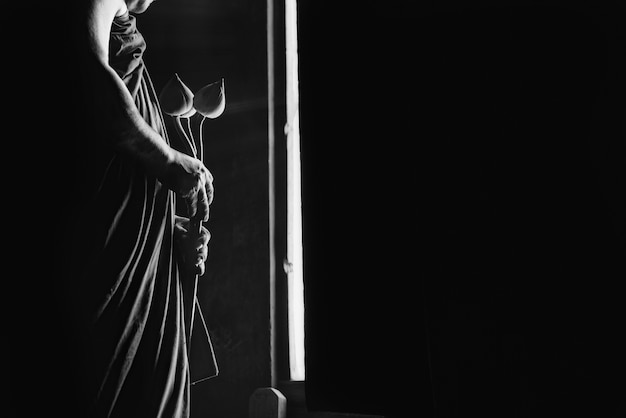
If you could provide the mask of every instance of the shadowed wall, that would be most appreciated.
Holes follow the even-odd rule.
[[[269,265],[266,24],[266,2],[242,1],[160,0],[136,20],[138,28],[147,40],[146,63],[158,93],[176,71],[193,92],[208,83],[224,78],[227,98],[226,110],[220,118],[205,122],[205,163],[215,177],[215,199],[207,226],[212,234],[207,272],[199,285],[199,297],[215,347],[220,374],[212,380],[197,384],[192,389],[192,417],[217,416],[244,418],[248,413],[248,399],[255,388],[270,385]],[[15,303],[8,304],[6,319],[11,331],[11,375],[12,407],[23,416],[45,416],[59,409],[72,416],[64,402],[73,402],[72,393],[66,393],[67,369],[73,358],[71,338],[54,319],[62,316],[63,308],[58,302],[63,294],[56,255],[63,247],[63,219],[72,213],[72,191],[64,188],[64,178],[81,174],[57,162],[84,158],[80,144],[79,95],[75,88],[81,69],[76,63],[75,8],[81,0],[61,5],[26,5],[9,9],[2,15],[3,27],[17,42],[9,42],[2,54],[14,77],[6,93],[12,100],[3,104],[3,114],[10,118],[6,125],[24,128],[7,145],[5,153],[29,166],[18,178],[7,173],[11,206],[7,213],[29,221],[6,232],[13,245],[9,258],[13,260],[11,286],[4,294]],[[27,206],[19,204],[26,188],[36,187]],[[171,140],[178,138],[175,131],[169,126]],[[73,148],[68,136],[80,146]],[[65,160],[53,158],[62,153]],[[13,202],[22,208],[13,210]]]
[[[214,346],[220,372],[219,377],[194,385],[192,391],[192,417],[223,416],[245,418],[248,412],[248,398],[255,388],[270,385],[269,262],[267,112],[266,16],[265,2],[244,1],[158,1],[143,15],[138,18],[138,26],[148,43],[145,59],[158,92],[175,72],[194,93],[205,84],[224,78],[227,102],[225,112],[217,119],[204,121],[205,163],[214,176],[215,198],[207,227],[212,234],[207,272],[199,283],[199,298]],[[171,122],[169,127],[170,139],[179,141]]]

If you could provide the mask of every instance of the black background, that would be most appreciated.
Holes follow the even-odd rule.
[[[619,293],[624,276],[624,52],[623,9],[616,4],[591,7],[575,2],[516,2],[498,7],[485,2],[438,2],[423,4],[360,2],[356,4],[317,1],[300,3],[300,67],[307,356],[307,398],[310,409],[377,413],[392,416],[622,416],[624,407],[622,322],[625,314]]]
[[[591,7],[575,2],[514,2],[503,8],[487,4],[350,2],[300,1],[300,68],[307,352],[307,398],[310,409],[374,413],[396,416],[486,417],[497,416],[623,416],[625,408],[622,281],[625,276],[624,199],[624,9],[616,3]],[[43,411],[73,397],[64,390],[64,350],[57,331],[44,319],[55,312],[56,282],[43,278],[39,267],[54,263],[53,243],[41,235],[40,222],[54,223],[66,209],[54,183],[54,165],[47,158],[74,102],[62,80],[76,68],[66,66],[72,48],[64,48],[66,12],[53,6],[39,7],[36,13],[8,9],[2,17],[6,48],[3,52],[6,95],[3,103],[7,241],[3,316],[12,342],[9,361],[11,391],[19,393],[8,415],[38,405]],[[31,150],[22,139],[30,137],[50,138],[50,145]],[[36,115],[23,109],[41,109]]]

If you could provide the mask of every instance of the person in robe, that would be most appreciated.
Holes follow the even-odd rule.
[[[209,231],[203,227],[200,234],[191,233],[190,222],[209,221],[209,206],[213,199],[213,177],[201,161],[176,150],[170,144],[160,106],[143,59],[146,43],[137,27],[136,17],[148,9],[153,0],[84,0],[73,2],[65,18],[72,21],[72,38],[61,43],[64,59],[71,60],[70,72],[54,74],[74,82],[70,92],[72,118],[64,119],[59,141],[54,146],[55,171],[49,173],[63,189],[63,215],[53,222],[61,232],[53,249],[58,267],[53,280],[62,290],[54,304],[62,307],[62,320],[53,325],[66,329],[51,346],[57,346],[66,376],[41,376],[54,387],[56,381],[68,385],[57,390],[66,398],[67,411],[47,411],[67,416],[121,418],[187,418],[190,414],[190,376],[188,355],[189,337],[185,332],[185,306],[194,302],[185,295],[185,281],[203,274],[208,253]],[[188,217],[181,217],[176,202],[185,202]]]

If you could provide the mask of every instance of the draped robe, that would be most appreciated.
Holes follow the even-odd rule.
[[[73,253],[77,259],[72,268],[72,290],[77,295],[75,316],[82,339],[83,369],[81,373],[85,380],[90,416],[105,417],[145,417],[184,418],[189,416],[190,376],[184,322],[184,304],[182,278],[179,274],[173,239],[175,201],[173,193],[129,158],[119,154],[103,139],[86,138],[85,148],[89,157],[82,173],[82,184],[87,185],[75,231]],[[110,40],[109,63],[125,83],[140,113],[153,129],[169,142],[158,100],[142,58],[146,45],[143,37],[137,30],[135,17],[127,13],[114,19]]]

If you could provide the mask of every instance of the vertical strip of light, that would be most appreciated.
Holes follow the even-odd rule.
[[[297,0],[285,0],[286,59],[286,98],[287,124],[285,128],[287,139],[287,200],[288,204],[287,237],[287,258],[289,262],[288,275],[289,364],[291,380],[304,380],[305,376],[304,354],[304,296],[302,238],[301,182],[300,173],[300,140],[299,115],[298,70],[297,35]]]
[[[269,257],[269,277],[270,319],[270,366],[271,386],[275,387],[277,383],[276,336],[276,317],[275,313],[276,309],[276,263],[275,259],[276,255],[275,244],[276,246],[275,233],[275,160],[274,156],[275,150],[275,73],[274,62],[275,56],[274,41],[274,1],[280,0],[267,0],[267,49],[268,93],[268,193]]]

